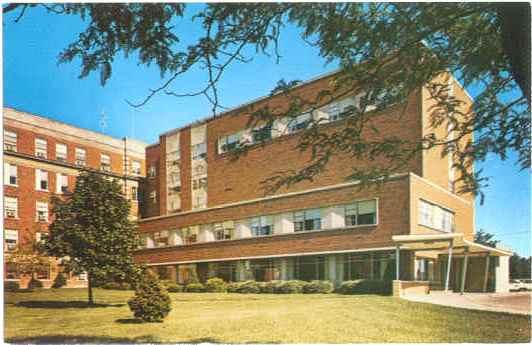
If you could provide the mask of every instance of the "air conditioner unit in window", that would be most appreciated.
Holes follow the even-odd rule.
[[[61,192],[63,193],[67,193],[68,191],[68,186],[61,186]]]
[[[84,160],[82,160],[76,159],[75,164],[80,166],[84,166],[86,165],[86,161]]]
[[[66,162],[66,158],[64,157],[56,157],[56,160],[60,162]]]
[[[42,158],[46,158],[46,153],[40,152],[38,152],[37,151],[36,156]]]
[[[47,222],[47,218],[45,214],[41,213],[39,213],[38,216],[38,221],[41,222]]]
[[[17,216],[16,212],[15,210],[7,209],[5,215],[6,213],[6,218],[16,218]]]
[[[16,145],[8,144],[4,144],[4,149],[7,151],[11,151],[15,152],[17,151],[16,149]]]
[[[102,171],[111,171],[111,167],[108,165],[102,165],[101,168]]]

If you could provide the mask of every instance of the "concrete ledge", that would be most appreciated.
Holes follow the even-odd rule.
[[[393,297],[400,297],[406,293],[411,294],[409,293],[416,294],[428,294],[430,290],[429,284],[430,285],[429,281],[409,281],[393,280]]]

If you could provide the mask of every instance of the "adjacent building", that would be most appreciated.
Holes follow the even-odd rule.
[[[285,279],[345,281],[364,278],[397,280],[396,289],[449,289],[475,291],[505,291],[508,279],[508,251],[474,244],[474,196],[457,194],[459,171],[454,170],[451,155],[443,156],[440,148],[419,152],[387,182],[360,189],[358,181],[348,180],[353,166],[371,169],[381,164],[378,160],[360,160],[341,153],[332,157],[325,171],[315,177],[265,195],[264,182],[281,171],[298,171],[308,163],[310,152],[298,150],[296,146],[302,131],[312,119],[319,119],[325,131],[341,131],[348,120],[342,115],[347,107],[357,104],[360,98],[356,95],[346,96],[321,109],[294,117],[278,117],[272,122],[249,126],[252,111],[265,107],[272,109],[287,109],[290,100],[283,94],[275,94],[246,104],[221,114],[161,134],[158,143],[146,147],[147,174],[143,204],[143,216],[138,222],[145,246],[136,253],[136,260],[155,268],[160,276],[183,283],[196,279],[204,281],[210,277],[220,277],[227,281],[253,280],[262,281]],[[373,117],[372,126],[379,131],[368,130],[363,134],[368,138],[396,137],[415,142],[432,133],[439,136],[449,135],[447,123],[432,129],[429,90],[422,88],[403,102]],[[307,82],[292,89],[292,93],[309,100],[315,99],[319,92],[330,89],[335,75],[331,74]],[[469,107],[471,101],[465,90],[450,77],[451,91]],[[235,160],[230,151],[246,145],[246,153]]]
[[[131,202],[131,217],[137,220],[139,212],[139,184],[144,174],[145,143],[127,138],[119,139],[10,108],[3,108],[4,126],[3,140],[4,144],[4,251],[6,258],[15,251],[23,249],[30,250],[39,242],[46,238],[47,228],[53,218],[50,201],[53,195],[66,196],[74,189],[76,177],[81,170],[97,171],[107,176],[118,178],[124,187],[124,193]],[[5,267],[5,279],[20,280],[22,286],[30,276],[14,263],[7,263]],[[43,281],[45,286],[49,285],[57,274],[58,266],[54,264],[42,266],[37,273],[37,278]],[[77,277],[70,284],[82,284]]]

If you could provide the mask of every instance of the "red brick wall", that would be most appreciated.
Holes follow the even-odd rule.
[[[192,193],[191,186],[191,133],[190,126],[180,131],[180,157],[181,167],[180,173],[181,181],[181,208],[184,212],[192,209],[192,205],[191,194]]]
[[[154,145],[146,148],[146,158],[145,162],[146,166],[146,177],[142,195],[143,197],[143,202],[142,204],[143,208],[141,213],[143,217],[151,217],[159,215],[160,209],[160,179],[158,175],[160,168],[160,149],[159,145]],[[149,169],[152,165],[157,167],[157,174],[155,178],[148,177]],[[150,194],[153,190],[157,192],[157,202],[154,204],[150,198]]]

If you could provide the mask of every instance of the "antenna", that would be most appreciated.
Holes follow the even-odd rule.
[[[107,127],[107,117],[104,110],[102,110],[99,123],[102,134],[105,134],[105,131]]]

